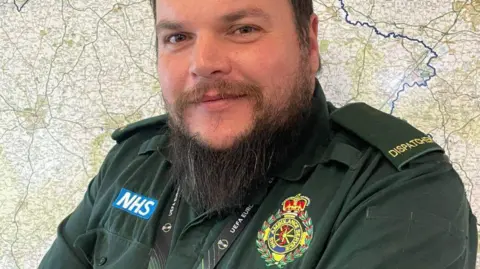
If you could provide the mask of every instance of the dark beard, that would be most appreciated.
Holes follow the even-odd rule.
[[[183,124],[171,118],[169,122],[171,133],[169,149],[169,156],[173,160],[171,170],[172,179],[181,192],[181,197],[191,205],[197,213],[206,212],[210,214],[226,215],[238,210],[245,206],[253,195],[268,182],[267,173],[270,167],[283,164],[291,148],[295,147],[302,128],[309,116],[311,107],[311,85],[306,76],[299,73],[292,87],[292,95],[285,105],[279,107],[272,107],[263,102],[259,112],[260,116],[256,118],[252,131],[247,135],[238,138],[231,148],[221,150],[213,149],[202,143],[194,136],[190,135]]]

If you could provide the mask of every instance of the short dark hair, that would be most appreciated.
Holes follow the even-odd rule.
[[[308,48],[309,44],[310,44],[309,40],[309,36],[310,16],[314,13],[313,2],[312,0],[289,0],[293,10],[298,38],[301,48]],[[154,22],[156,22],[156,0],[149,0],[153,10]],[[158,38],[156,38],[155,47],[157,54],[158,52]],[[321,64],[319,64],[319,71],[321,67]]]

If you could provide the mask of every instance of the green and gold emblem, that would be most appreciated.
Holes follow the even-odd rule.
[[[312,221],[305,209],[311,203],[309,198],[299,194],[293,197],[290,197],[283,201],[281,209],[271,216],[263,224],[261,229],[258,233],[256,242],[257,248],[260,253],[262,258],[266,261],[266,266],[271,266],[275,265],[279,268],[283,268],[289,263],[302,256],[308,249],[313,237],[313,226]]]

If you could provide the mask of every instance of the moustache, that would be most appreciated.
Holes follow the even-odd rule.
[[[263,97],[261,88],[257,85],[249,83],[238,81],[214,80],[216,81],[211,81],[199,82],[194,86],[187,90],[181,93],[178,97],[175,103],[177,110],[182,111],[189,105],[200,103],[208,91],[213,90],[222,98],[244,97],[248,97],[253,99],[257,101],[257,104],[262,101],[262,97]]]

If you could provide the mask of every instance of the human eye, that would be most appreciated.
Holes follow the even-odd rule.
[[[187,35],[182,33],[174,33],[176,34],[167,35],[164,39],[164,43],[167,44],[177,44],[188,39]]]
[[[233,34],[242,35],[248,35],[248,34],[257,32],[259,29],[256,27],[249,25],[243,25],[245,26],[237,27],[233,32]]]

